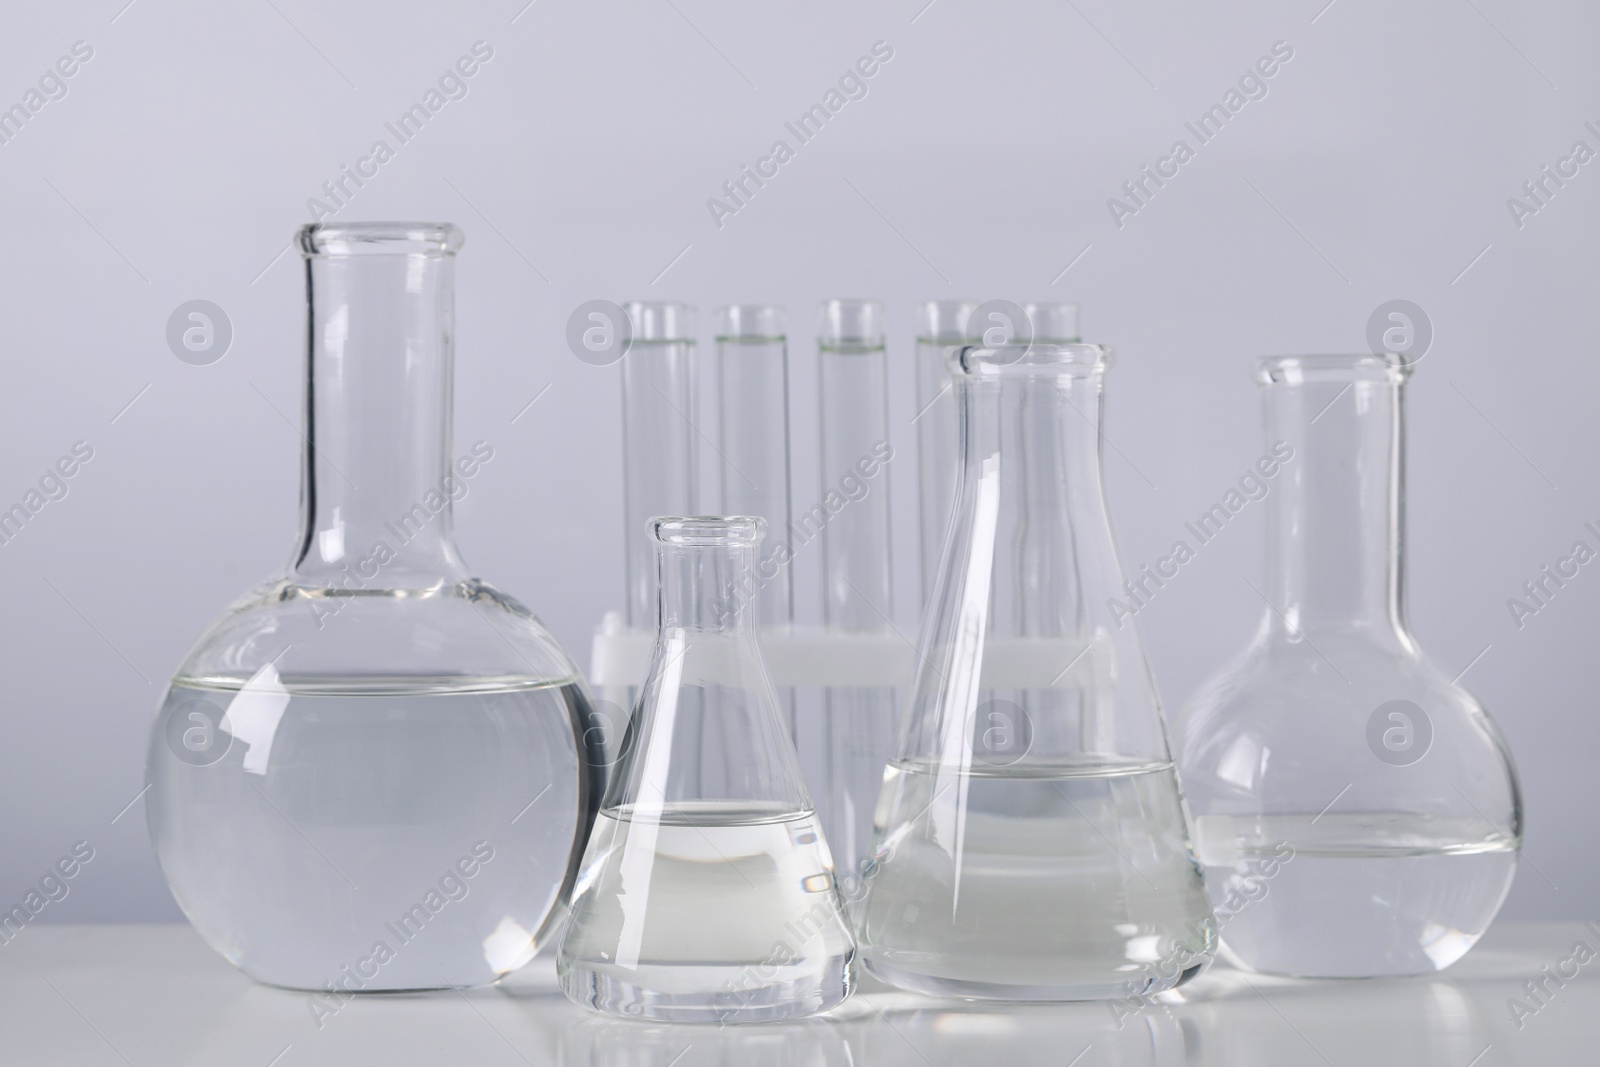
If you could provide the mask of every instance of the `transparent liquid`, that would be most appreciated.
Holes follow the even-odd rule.
[[[1514,875],[1517,842],[1489,830],[1482,821],[1390,813],[1327,813],[1240,818],[1201,816],[1196,825],[1208,889],[1219,913],[1224,951],[1236,963],[1263,972],[1310,977],[1358,977],[1432,973],[1450,965],[1467,952],[1488,927],[1509,890]],[[1262,867],[1270,855],[1281,858],[1268,875]]]
[[[148,817],[153,840],[173,895],[194,926],[213,947],[258,981],[294,988],[361,991],[436,988],[487,983],[529,959],[559,913],[594,806],[594,775],[577,750],[587,706],[576,684],[524,681],[402,678],[300,681],[291,678],[241,689],[174,681],[156,727],[149,755]],[[228,714],[221,730],[210,729],[203,718],[208,707]]]
[[[1214,953],[1214,923],[1185,827],[1175,772],[1171,764],[1126,765],[1028,761],[1011,766],[942,772],[932,762],[895,762],[889,766],[879,824],[878,869],[872,873],[861,919],[861,953],[868,971],[903,988],[931,994],[1021,1000],[1090,999],[1148,993],[1173,987],[1199,971]]]
[[[854,947],[834,883],[832,861],[813,812],[782,811],[741,801],[668,802],[660,812],[635,818],[634,806],[602,811],[586,851],[558,961],[561,987],[576,1002],[612,1013],[663,1021],[759,1022],[814,1014],[838,1004],[850,993]]]

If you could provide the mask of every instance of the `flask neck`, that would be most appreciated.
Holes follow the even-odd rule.
[[[956,513],[962,525],[960,543],[988,564],[966,577],[988,583],[982,598],[990,604],[985,628],[994,636],[1057,637],[1078,634],[1089,628],[1092,609],[1089,587],[1097,575],[1115,573],[1115,559],[1104,502],[1100,465],[1100,431],[1103,366],[1075,367],[1068,373],[985,377],[956,374],[962,460]]]
[[[306,257],[308,340],[301,534],[290,569],[307,583],[394,587],[426,586],[462,577],[464,568],[454,546],[452,504],[467,492],[466,472],[452,470],[453,304],[453,258],[448,254],[313,254]]]
[[[1101,345],[1035,343],[961,349],[951,355],[960,411],[961,467],[958,495],[918,647],[919,661],[904,714],[898,759],[935,762],[940,770],[1020,767],[1022,759],[1041,770],[1090,762],[1097,766],[1154,767],[1170,760],[1153,682],[1145,662],[1134,616],[1140,588],[1148,595],[1161,584],[1153,577],[1145,588],[1124,579],[1110,529],[1102,478],[1103,384],[1113,353]]]
[[[1266,625],[1273,632],[1292,637],[1306,632],[1355,630],[1406,640],[1402,610],[1403,544],[1403,370],[1347,372],[1265,384],[1265,416],[1268,449],[1283,467],[1267,503],[1266,595],[1271,602]]]
[[[756,564],[756,546],[752,543],[698,544],[657,543],[656,548],[659,585],[658,622],[661,634],[681,634],[688,638],[703,636],[754,640],[757,628],[757,604],[761,584]]]

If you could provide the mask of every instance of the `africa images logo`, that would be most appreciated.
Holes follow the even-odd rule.
[[[1407,699],[1392,699],[1379,705],[1368,718],[1366,732],[1368,747],[1379,760],[1392,766],[1404,767],[1416,763],[1427,754],[1433,739],[1433,730],[1430,718],[1421,706]]]

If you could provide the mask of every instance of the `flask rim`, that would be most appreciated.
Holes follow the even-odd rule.
[[[969,377],[982,378],[1074,375],[1084,377],[1103,372],[1113,364],[1114,351],[1108,344],[1033,342],[988,347],[968,345],[954,354],[953,363],[957,372]]]
[[[1346,383],[1362,381],[1402,384],[1408,379],[1416,363],[1399,354],[1386,352],[1378,353],[1361,353],[1286,355],[1264,357],[1257,362],[1255,376],[1259,386],[1289,386],[1323,383]]]
[[[456,225],[446,222],[397,221],[353,221],[349,222],[319,222],[306,225],[298,231],[297,241],[303,256],[308,258],[347,255],[406,255],[451,256],[463,246],[464,234]]]
[[[755,545],[764,537],[767,526],[765,519],[759,516],[659,516],[648,521],[648,528],[653,539],[658,544],[679,547],[721,547]]]

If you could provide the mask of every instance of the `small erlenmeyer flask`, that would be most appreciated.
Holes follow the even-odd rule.
[[[1262,622],[1253,643],[1190,698],[1178,721],[1179,759],[1195,818],[1197,848],[1218,915],[1224,952],[1255,970],[1298,976],[1355,977],[1434,972],[1458,960],[1484,932],[1510,890],[1523,819],[1517,780],[1505,742],[1485,709],[1421,652],[1404,619],[1403,389],[1412,367],[1397,355],[1271,357],[1259,365],[1267,445],[1245,491],[1264,499],[1267,534]],[[1193,524],[1211,535],[1228,514],[1222,504]]]
[[[757,516],[653,519],[659,580],[659,626],[653,658],[581,868],[557,962],[562,989],[577,1002],[617,1015],[672,1022],[762,1022],[817,1013],[840,1003],[850,992],[855,946],[834,880],[832,860],[813,808],[756,637],[757,548],[766,524]]]
[[[472,576],[454,546],[452,503],[472,491],[497,449],[486,439],[456,458],[452,450],[453,268],[462,233],[447,223],[328,223],[302,229],[308,308],[301,522],[288,571],[248,592],[206,630],[175,673],[148,749],[148,822],[163,872],[180,907],[206,941],[251,977],[269,984],[330,992],[311,1007],[320,1020],[352,992],[482,985],[527,962],[558,920],[599,796],[601,761],[579,672],[541,623],[516,601]]]
[[[862,960],[871,973],[907,989],[939,995],[1020,1000],[1068,1000],[1146,994],[1172,987],[1200,970],[1214,952],[1214,924],[1191,845],[1154,688],[1132,623],[1115,617],[1109,602],[1124,592],[1101,487],[1099,433],[1102,377],[1111,354],[1100,346],[1035,344],[954,350],[952,361],[959,407],[962,457],[952,529],[919,646],[919,665],[897,754],[888,768],[875,822],[875,860],[859,917]]]

